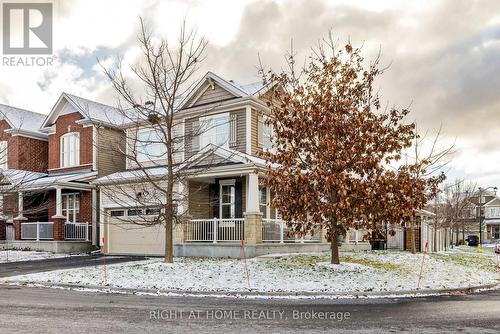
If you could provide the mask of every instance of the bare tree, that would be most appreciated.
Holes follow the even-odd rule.
[[[173,45],[164,39],[156,39],[141,18],[139,41],[142,53],[141,61],[131,68],[134,78],[126,77],[121,65],[111,68],[103,66],[104,71],[120,98],[119,107],[127,129],[118,142],[108,146],[110,151],[124,155],[132,169],[113,183],[109,195],[118,205],[127,206],[132,202],[137,204],[137,211],[133,221],[139,228],[147,226],[160,225],[165,226],[165,262],[173,262],[173,231],[175,223],[186,218],[187,210],[186,199],[186,189],[182,187],[189,173],[186,146],[191,150],[191,138],[196,138],[204,126],[191,127],[185,134],[183,120],[176,117],[177,105],[193,87],[195,75],[205,56],[206,39],[198,37],[195,29],[187,29],[183,22],[177,42]],[[133,79],[138,80],[142,87],[140,95],[135,93]],[[124,185],[119,181],[125,178],[132,178],[135,182]]]
[[[450,229],[455,232],[457,245],[459,242],[459,236],[462,231],[462,242],[464,242],[465,231],[470,228],[475,219],[475,210],[469,207],[473,206],[471,199],[474,195],[476,190],[476,183],[468,181],[464,179],[458,179],[453,182],[444,186],[443,193],[443,199],[445,207],[444,210],[444,219]]]

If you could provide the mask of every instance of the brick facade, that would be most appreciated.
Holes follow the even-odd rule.
[[[57,118],[56,127],[56,132],[49,135],[49,152],[48,163],[49,173],[54,172],[72,171],[92,168],[93,160],[93,127],[91,126],[85,127],[75,122],[83,118],[81,114],[77,112],[73,112],[73,113],[62,115]],[[77,131],[80,135],[80,165],[75,167],[65,168],[60,168],[60,139],[64,134]]]
[[[3,131],[10,129],[9,125],[4,119],[0,123],[0,140],[7,141],[7,152],[8,168],[13,169],[25,170],[39,172],[46,172],[48,163],[48,142],[40,139],[16,135],[14,136]],[[6,152],[0,152],[2,155]]]

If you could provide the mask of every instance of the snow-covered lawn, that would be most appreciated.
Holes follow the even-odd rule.
[[[0,263],[21,261],[38,260],[56,258],[60,258],[70,256],[67,254],[58,254],[47,252],[28,251],[12,250],[0,250]]]
[[[329,257],[327,253],[269,256],[248,260],[248,267],[250,290],[247,285],[244,261],[231,259],[206,259],[176,258],[174,264],[164,264],[161,259],[151,259],[139,262],[111,265],[107,266],[107,281],[104,282],[103,266],[68,270],[63,270],[8,278],[8,281],[69,283],[87,286],[105,284],[111,287],[142,289],[236,292],[250,291],[267,292],[317,292],[322,293],[339,292],[393,291],[416,290],[423,255],[397,251],[379,251],[375,252],[347,252],[341,254],[341,265],[337,266],[328,264]],[[424,263],[421,285],[421,289],[433,289],[467,287],[499,282],[500,275],[496,267],[495,258],[491,253],[476,253],[457,250],[427,256]]]

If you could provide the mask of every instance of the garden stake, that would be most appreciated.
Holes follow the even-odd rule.
[[[417,289],[421,288],[420,287],[420,284],[422,276],[424,263],[425,257],[427,255],[428,249],[428,242],[426,242],[424,250],[424,252],[422,260],[420,272],[418,280]]]

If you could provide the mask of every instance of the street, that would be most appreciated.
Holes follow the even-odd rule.
[[[121,295],[69,290],[10,286],[0,286],[0,323],[4,333],[85,333],[92,332],[115,333],[149,333],[182,332],[226,333],[231,332],[264,333],[300,333],[349,332],[355,330],[366,333],[378,333],[406,331],[437,333],[462,331],[467,332],[495,333],[500,331],[500,291],[491,291],[476,295],[433,297],[413,299],[342,299],[336,300],[248,299],[182,297]]]

